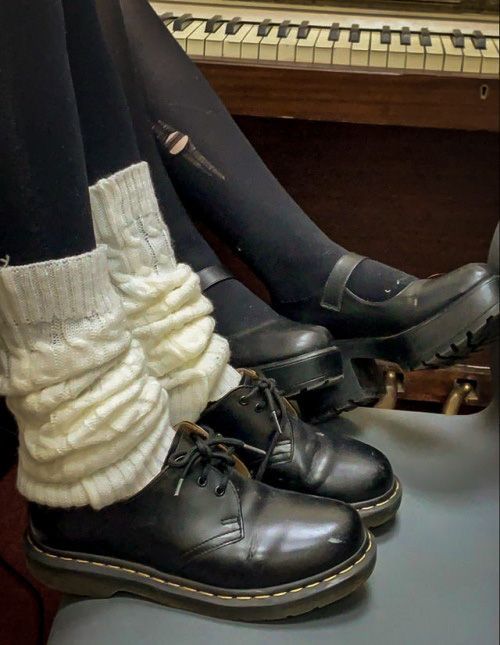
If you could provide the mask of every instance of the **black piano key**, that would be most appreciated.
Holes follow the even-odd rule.
[[[205,28],[205,33],[213,33],[217,31],[221,26],[224,22],[222,15],[217,14],[207,20]]]
[[[349,42],[353,43],[357,43],[360,42],[360,26],[357,24],[353,24],[350,29]]]
[[[185,13],[174,20],[173,25],[173,31],[182,31],[192,22],[193,18],[192,14],[188,13]]]
[[[403,27],[401,30],[400,37],[400,41],[401,45],[411,45],[411,30],[407,27]]]
[[[465,39],[463,33],[458,29],[454,29],[452,33],[452,39],[453,45],[457,48],[464,48],[465,46]]]
[[[303,39],[307,38],[310,32],[311,28],[309,22],[310,21],[305,20],[303,21],[302,21],[298,27],[297,38],[299,39]]]
[[[165,12],[159,16],[162,22],[165,22],[173,17],[173,13],[171,12]]]
[[[260,37],[266,37],[270,32],[272,28],[272,23],[271,19],[265,19],[259,24],[257,34]]]
[[[477,30],[474,30],[472,36],[472,41],[475,48],[479,50],[485,50],[486,48],[486,38],[481,31]]]
[[[226,26],[226,31],[224,32],[228,35],[235,35],[239,30],[242,27],[243,23],[241,17],[235,17],[229,21]]]
[[[288,36],[291,30],[291,21],[289,20],[285,20],[279,25],[278,30],[278,37],[280,38],[284,38]]]
[[[340,37],[340,27],[339,23],[333,23],[331,26],[328,38],[329,41],[334,42],[338,41]]]
[[[382,29],[380,36],[380,40],[381,44],[387,44],[387,45],[391,44],[392,37],[391,32],[391,28],[388,26],[383,26]]]
[[[428,28],[422,28],[419,34],[419,39],[420,45],[424,47],[428,47],[432,46],[432,44],[430,32]]]

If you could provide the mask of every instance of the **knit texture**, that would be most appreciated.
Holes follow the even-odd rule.
[[[0,393],[7,396],[7,402],[17,421],[20,433],[18,483],[19,491],[30,500],[51,506],[65,507],[90,505],[97,509],[138,492],[160,471],[172,441],[174,432],[169,424],[168,396],[159,383],[147,370],[143,349],[127,330],[125,315],[118,295],[110,283],[105,248],[100,247],[94,251],[76,257],[30,265],[0,268]]]
[[[196,421],[208,402],[219,398],[238,385],[241,376],[229,365],[229,346],[226,340],[214,333],[211,303],[201,292],[198,276],[186,265],[176,261],[169,234],[159,208],[147,163],[141,162],[101,180],[89,189],[96,240],[107,245],[111,279],[121,297],[130,330],[135,338],[139,340],[146,353],[148,368],[169,393],[171,419],[174,424],[182,420]]]

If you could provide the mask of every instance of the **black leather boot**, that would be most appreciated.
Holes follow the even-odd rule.
[[[226,329],[215,299],[215,317],[219,331],[228,339],[231,349],[231,361],[234,366],[254,369],[277,381],[279,386],[288,396],[338,382],[343,378],[341,352],[335,347],[333,338],[328,330],[319,326],[294,322],[279,315],[264,303],[259,302],[260,307],[266,307],[268,317],[259,319],[258,325],[250,324],[241,315],[237,326],[233,325],[229,334]],[[202,290],[210,300],[214,286],[224,287],[223,283],[237,280],[224,266],[216,265],[204,269],[198,272]],[[219,329],[220,324],[223,331]]]
[[[201,416],[200,423],[215,428],[223,428],[226,435],[240,440],[261,451],[246,455],[245,461],[254,477],[278,488],[344,501],[358,510],[366,525],[371,527],[380,525],[394,516],[401,502],[401,485],[393,473],[390,463],[380,451],[355,439],[342,437],[333,432],[326,433],[302,421],[290,403],[281,394],[272,380],[260,377],[247,370],[243,370],[242,383],[220,400],[210,405]]]
[[[337,600],[350,593],[369,577],[375,562],[375,547],[357,512],[340,502],[277,490],[252,479],[243,464],[231,456],[236,445],[245,451],[241,442],[215,437],[193,424],[182,424],[163,469],[140,493],[131,498],[96,511],[89,507],[62,509],[30,504],[30,522],[26,538],[28,566],[34,575],[49,586],[67,593],[106,598],[120,592],[128,592],[167,605],[215,616],[246,621],[279,619],[304,613]]]
[[[322,325],[331,330],[346,362],[358,359],[377,358],[397,363],[404,369],[447,366],[465,358],[472,352],[498,337],[499,298],[498,275],[493,275],[488,267],[482,264],[469,264],[440,277],[422,280],[413,280],[397,293],[383,300],[373,302],[359,297],[348,288],[349,279],[356,268],[366,258],[350,252],[338,260],[320,294],[310,300],[291,303],[274,302],[274,307],[282,314],[297,321]]]

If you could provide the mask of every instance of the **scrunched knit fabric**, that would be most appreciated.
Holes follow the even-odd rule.
[[[106,244],[112,282],[120,295],[127,316],[128,326],[134,337],[139,340],[145,351],[150,372],[157,377],[169,394],[171,420],[174,424],[182,420],[195,421],[210,400],[216,400],[238,385],[241,377],[229,364],[229,346],[226,340],[214,333],[214,320],[210,316],[212,304],[201,292],[198,276],[187,265],[176,262],[169,233],[160,212],[147,163],[141,162],[100,181],[90,188],[90,195],[96,240]]]
[[[174,436],[169,420],[168,395],[147,368],[143,349],[127,330],[125,314],[118,295],[110,283],[105,248],[78,256],[49,262],[0,269],[0,393],[6,395],[8,405],[16,417],[20,433],[18,484],[20,492],[30,500],[51,506],[71,507],[89,504],[97,509],[138,492],[160,471]]]

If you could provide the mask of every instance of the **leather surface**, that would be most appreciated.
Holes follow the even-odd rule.
[[[445,275],[435,278],[416,280],[406,287],[394,297],[382,302],[371,302],[358,297],[346,288],[343,298],[341,312],[336,312],[322,308],[317,299],[313,300],[276,306],[282,314],[303,322],[312,322],[332,328],[337,338],[345,338],[375,336],[384,336],[397,333],[413,326],[435,315],[479,284],[493,275],[485,264],[472,263],[463,266]]]
[[[181,473],[177,468],[167,467],[140,493],[132,498],[97,511],[89,507],[65,510],[30,504],[30,532],[40,545],[53,549],[121,559],[152,567],[166,573],[225,588],[243,589],[268,587],[298,580],[320,573],[345,561],[362,546],[365,534],[359,517],[353,509],[339,502],[278,490],[243,476],[232,470],[225,494],[221,496],[214,493],[222,475],[216,467],[210,467],[207,484],[201,487],[198,481],[203,467],[199,463],[189,472],[178,496],[174,495]],[[179,449],[186,449],[186,442]]]
[[[321,302],[321,307],[336,311],[341,311],[345,289],[350,277],[355,269],[366,257],[353,253],[347,253],[340,258],[335,265],[330,274],[325,285]]]
[[[329,331],[325,327],[294,322],[280,316],[278,319],[272,320],[258,327],[250,328],[228,337],[231,349],[231,363],[236,367],[254,366],[302,355],[310,352],[328,348],[332,346],[334,341]]]
[[[226,268],[221,265],[214,265],[198,271],[198,275],[200,279],[200,287],[203,292],[207,291],[212,286],[222,281],[229,279],[234,279],[234,276]]]
[[[262,480],[279,488],[351,502],[358,502],[373,499],[389,491],[394,483],[392,468],[386,457],[378,450],[358,440],[340,436],[334,432],[325,432],[302,421],[290,407],[286,418],[281,420],[282,431]],[[275,428],[263,396],[259,392],[249,395],[253,388],[250,384],[240,386],[212,405],[203,413],[200,423],[222,429],[225,436],[238,438],[251,445],[265,450],[269,447]],[[245,462],[255,473],[260,463],[261,457],[242,453]],[[241,405],[242,398],[249,403]]]

